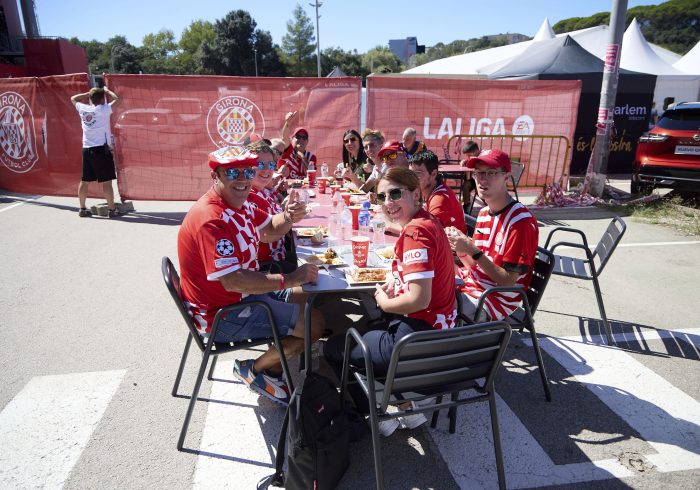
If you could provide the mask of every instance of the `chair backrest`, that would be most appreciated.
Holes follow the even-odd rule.
[[[442,330],[415,332],[401,339],[393,350],[388,372],[381,406],[385,408],[393,394],[413,392],[434,394],[454,391],[455,387],[485,377],[483,388],[491,391],[495,374],[500,364],[511,333],[510,326],[503,322],[490,322],[481,324]]]
[[[536,310],[551,276],[554,268],[555,262],[554,254],[545,248],[538,247],[537,250],[531,281],[526,294],[531,311],[534,316]]]
[[[596,268],[596,274],[599,275],[602,271],[626,231],[626,225],[622,218],[616,216],[612,220],[598,243],[594,251],[593,256],[594,260],[598,256],[599,264]]]
[[[165,255],[162,259],[162,273],[167,288],[181,315],[185,321],[192,335],[200,350],[204,351],[205,345],[201,336],[200,336],[192,318],[185,307],[180,285],[180,279],[177,271],[169,258]]]
[[[511,182],[514,189],[517,189],[523,173],[524,169],[524,164],[517,162],[511,161]]]

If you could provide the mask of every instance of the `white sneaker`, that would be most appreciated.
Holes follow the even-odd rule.
[[[392,435],[399,427],[401,424],[398,418],[388,419],[379,421],[378,426],[379,431],[383,436],[388,437]]]
[[[405,416],[399,417],[398,416],[398,420],[402,429],[414,429],[427,422],[427,419],[425,415],[421,413],[417,414]]]

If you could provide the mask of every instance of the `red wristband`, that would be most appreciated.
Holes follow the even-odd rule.
[[[284,274],[280,274],[280,291],[284,291],[285,289],[285,279]]]

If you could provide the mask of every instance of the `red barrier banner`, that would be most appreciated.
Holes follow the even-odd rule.
[[[515,145],[532,146],[530,135],[547,136],[565,136],[571,143],[575,130],[581,82],[577,80],[563,81],[519,80],[513,81],[397,76],[369,76],[367,80],[367,127],[381,130],[387,139],[400,139],[405,128],[412,127],[417,130],[417,137],[442,158],[449,138],[455,135],[518,135],[512,139]],[[570,150],[565,159],[560,151],[559,161],[540,163],[539,158],[547,158],[553,151],[539,149],[534,156],[530,148],[509,148],[524,163],[529,185],[539,186],[546,182],[550,183],[568,172],[571,155]],[[478,138],[482,141],[499,141],[499,138]]]
[[[133,75],[107,75],[105,84],[122,98],[112,117],[112,123],[116,154],[119,191],[122,198],[148,200],[196,200],[212,185],[206,155],[219,147],[242,143],[255,132],[268,139],[280,137],[286,112],[297,111],[298,117],[293,126],[305,126],[309,132],[308,149],[316,154],[319,163],[326,160],[330,163],[340,161],[342,156],[342,135],[346,129],[359,127],[361,79],[350,77],[322,79],[312,78],[224,77],[218,76]]]
[[[70,100],[70,96],[88,91],[88,81],[86,73],[35,78],[14,78],[0,79],[0,188],[20,193],[51,195],[77,195],[77,188],[81,175],[81,142],[82,134],[79,116]],[[91,190],[91,195],[102,195],[96,188]]]

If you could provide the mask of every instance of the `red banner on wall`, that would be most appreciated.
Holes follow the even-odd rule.
[[[70,96],[88,91],[87,74],[74,74],[37,78],[0,79],[0,187],[12,191],[21,193],[51,195],[76,195],[81,173],[81,128],[79,116],[70,101]]]
[[[519,80],[515,81],[462,79],[429,77],[411,77],[403,76],[371,76],[367,78],[367,127],[381,129],[387,139],[400,139],[405,127],[414,127],[417,131],[417,138],[423,141],[442,158],[442,149],[452,135],[518,135],[514,142],[525,145],[531,144],[527,135],[566,136],[571,143],[574,135],[581,84],[578,80],[562,81]],[[557,178],[568,171],[571,153],[569,151],[567,161],[558,162],[556,168]],[[532,175],[532,185],[542,185],[546,175]],[[522,161],[527,171],[537,172],[533,162]],[[549,173],[556,167],[547,166]],[[518,152],[527,155],[528,151]]]
[[[299,116],[294,125],[304,126],[310,131],[308,149],[318,155],[318,161],[338,162],[342,154],[342,135],[346,129],[359,127],[361,79],[348,77],[331,79],[152,75],[107,75],[107,86],[121,97],[121,102],[112,117],[113,134],[115,138],[119,191],[122,198],[154,200],[196,200],[211,186],[210,172],[206,162],[208,153],[219,147],[242,143],[254,132],[267,138],[280,137],[286,112],[297,111]]]

